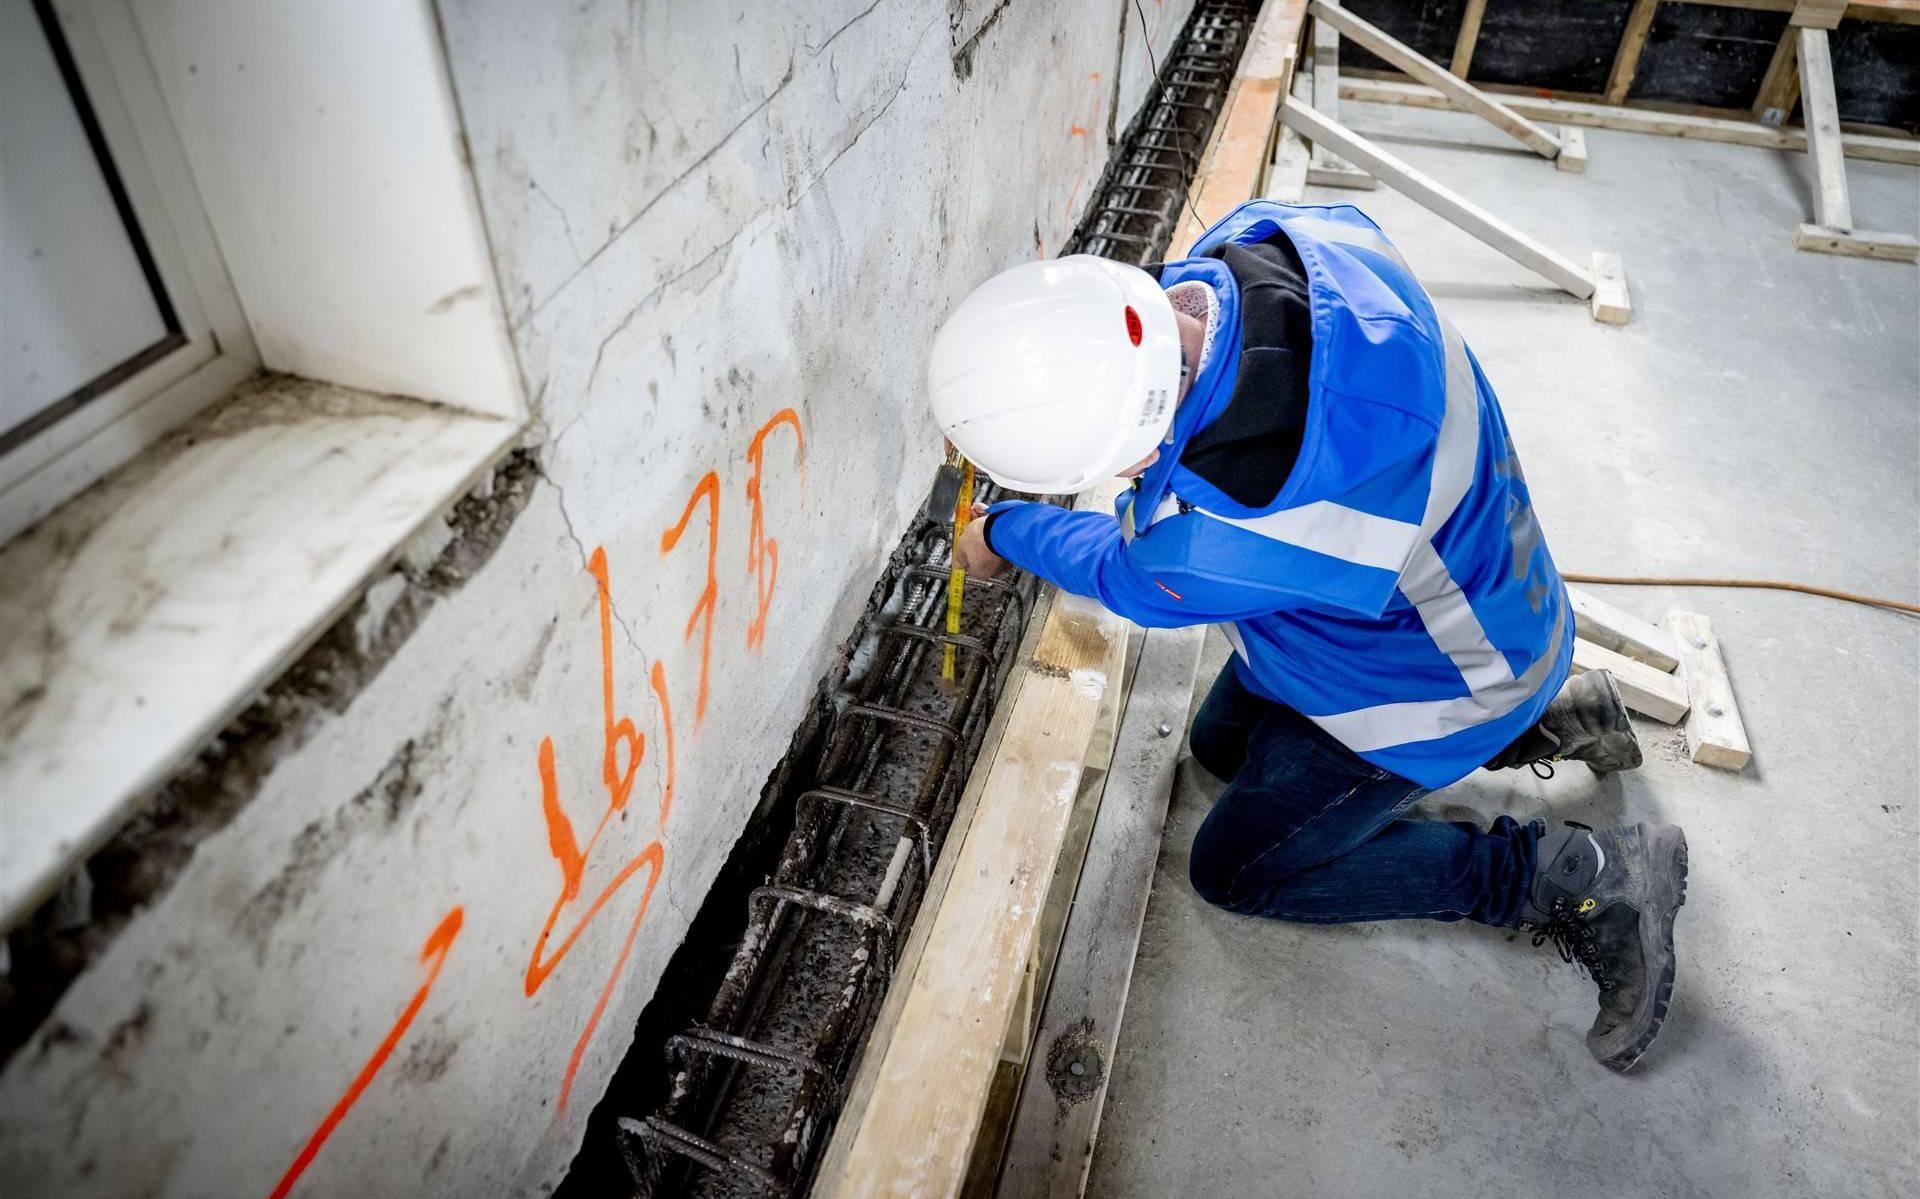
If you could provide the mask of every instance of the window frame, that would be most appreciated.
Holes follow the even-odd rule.
[[[119,184],[116,200],[145,243],[143,261],[170,306],[179,334],[156,343],[28,421],[39,426],[0,450],[0,542],[6,541],[224,395],[261,365],[257,349],[223,260],[127,0],[34,0],[42,21],[52,16],[66,45],[62,73],[71,88],[76,81],[85,96],[81,120],[97,150],[111,158],[108,186]]]

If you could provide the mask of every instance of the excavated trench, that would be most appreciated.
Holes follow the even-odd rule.
[[[1034,580],[967,580],[960,632],[945,631],[950,534],[942,521],[921,519],[903,540],[852,639],[845,676],[829,685],[795,740],[639,1023],[635,1044],[590,1122],[587,1142],[559,1193],[723,1197],[804,1194],[831,1131],[849,1075],[881,1001],[1032,609]],[[1089,252],[1137,264],[1161,254],[1179,218],[1187,187],[1226,92],[1255,5],[1241,0],[1201,0],[1175,45],[1156,49],[1158,82],[1116,152],[1068,252]],[[953,678],[942,677],[943,649],[953,649]]]

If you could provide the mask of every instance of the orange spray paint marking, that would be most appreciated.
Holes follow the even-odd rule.
[[[656,837],[627,862],[593,899],[557,947],[546,953],[562,911],[578,896],[585,869],[613,816],[625,807],[645,752],[645,739],[636,730],[631,719],[615,715],[611,592],[604,549],[595,549],[588,566],[596,581],[599,605],[602,672],[605,808],[584,847],[580,847],[571,821],[559,800],[552,737],[542,739],[538,761],[542,792],[541,803],[551,850],[562,871],[562,886],[530,956],[524,982],[526,996],[538,991],[613,895],[645,867],[648,871],[645,886],[616,962],[572,1051],[558,1099],[558,1110],[565,1110],[577,1070],[623,970],[664,866],[664,845]],[[661,704],[669,764],[660,817],[664,820],[672,797],[673,737],[666,701],[666,679],[663,667],[656,661],[651,670],[651,685]],[[628,749],[624,768],[618,759],[621,745]]]
[[[660,825],[664,828],[673,800],[675,780],[675,744],[665,670],[661,663],[656,660],[651,669],[650,682],[660,707],[665,745],[665,776],[659,816]]]
[[[425,980],[343,1095],[313,1133],[271,1193],[270,1199],[281,1199],[288,1194],[400,1042],[411,1023],[424,1005],[463,923],[463,908],[456,906],[447,913],[427,939],[420,952],[420,961],[430,963]]]
[[[696,626],[704,621],[699,678],[695,710],[696,727],[703,721],[708,695],[712,632],[718,593],[716,568],[719,503],[718,475],[709,470],[696,486],[680,521],[661,537],[661,551],[664,556],[673,550],[686,530],[702,496],[708,502],[709,532],[706,583],[687,623],[685,635],[690,638]]]
[[[799,418],[793,408],[786,408],[775,414],[753,437],[747,454],[751,469],[746,488],[750,509],[750,523],[748,549],[748,573],[755,577],[756,613],[748,628],[746,638],[749,648],[759,648],[764,642],[767,618],[777,580],[778,542],[765,536],[764,507],[761,488],[765,442],[768,434],[783,423],[791,426],[795,439],[795,459],[804,468],[804,436]]]

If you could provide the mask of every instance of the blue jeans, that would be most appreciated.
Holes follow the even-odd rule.
[[[1189,736],[1195,762],[1229,783],[1196,834],[1190,861],[1191,884],[1206,901],[1237,912],[1299,922],[1332,923],[1411,918],[1513,925],[1531,888],[1540,826],[1501,816],[1486,831],[1470,823],[1405,818],[1403,812],[1429,792],[1417,783],[1365,761],[1294,710],[1256,696],[1244,686],[1229,660],[1200,709]]]

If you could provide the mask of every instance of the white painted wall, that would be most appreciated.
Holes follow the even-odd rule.
[[[297,1195],[537,1195],[562,1176],[640,1011],[929,481],[940,443],[921,398],[924,350],[941,312],[994,269],[1058,251],[1101,173],[1119,34],[1113,0],[1005,5],[979,38],[966,80],[957,76],[947,0],[534,5],[512,0],[444,0],[440,12],[484,213],[535,418],[545,479],[488,566],[440,604],[376,679],[265,778],[244,809],[70,989],[41,1033],[0,1075],[0,1191],[68,1195],[267,1194],[311,1145]],[[542,743],[551,738],[555,800],[582,848],[608,807],[603,668],[611,664],[613,713],[646,739],[631,791],[587,856],[577,898],[567,901],[541,783]],[[763,535],[777,545],[777,581],[750,574],[749,448],[762,429]],[[593,563],[604,560],[612,605],[603,639]],[[804,435],[804,463],[778,414],[790,408]],[[702,608],[712,536],[711,650]]]
[[[373,391],[430,400],[512,419],[523,410],[510,346],[503,339],[485,239],[472,215],[474,198],[430,0],[328,0],[324,3],[143,0],[131,5],[262,359],[271,368]]]

